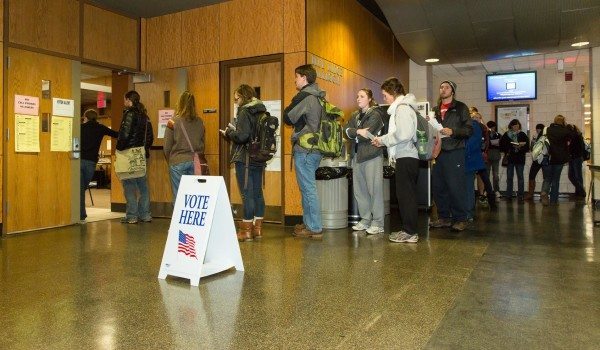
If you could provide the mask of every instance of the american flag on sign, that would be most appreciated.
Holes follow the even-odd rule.
[[[191,235],[186,234],[179,230],[178,251],[179,252],[183,253],[187,256],[192,257],[197,259],[195,247],[195,241],[193,236]]]

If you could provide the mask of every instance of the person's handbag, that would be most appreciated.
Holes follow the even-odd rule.
[[[145,146],[135,147],[121,151],[117,150],[116,149],[115,154],[116,159],[115,164],[115,170],[117,177],[121,180],[143,177],[146,173],[146,165]]]
[[[139,178],[146,175],[146,150],[145,152],[146,134],[148,125],[148,121],[146,120],[144,139],[144,145],[137,147],[133,147],[122,151],[116,150],[115,153],[115,173],[120,180]]]
[[[209,175],[209,171],[207,162],[204,154],[202,154],[195,152],[191,143],[188,135],[182,120],[180,124],[182,128],[182,130],[190,148],[192,154],[192,158],[194,167],[194,175]]]

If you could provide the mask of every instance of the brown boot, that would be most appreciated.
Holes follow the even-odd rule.
[[[263,218],[261,217],[262,218],[255,217],[254,220],[254,225],[252,233],[254,239],[261,239],[262,237],[262,228]]]
[[[536,180],[529,180],[528,189],[528,193],[525,195],[524,200],[532,200],[534,195],[536,182],[534,181]]]
[[[247,241],[251,241],[254,239],[252,238],[253,222],[251,221],[243,221],[239,223],[239,228],[237,234],[238,241],[242,242]]]
[[[548,194],[542,192],[541,195],[541,201],[543,206],[548,206],[549,204],[549,199]]]

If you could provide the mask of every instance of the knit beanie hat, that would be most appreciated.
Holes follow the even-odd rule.
[[[440,86],[445,83],[449,84],[452,89],[453,94],[456,94],[456,90],[457,86],[453,81],[445,80],[447,81],[443,81],[440,85]]]

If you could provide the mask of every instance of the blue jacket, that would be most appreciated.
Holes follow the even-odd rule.
[[[483,132],[481,127],[476,120],[471,120],[472,126],[472,133],[465,143],[465,167],[466,171],[476,171],[480,170],[485,169],[485,165],[483,157],[481,148],[482,144]]]

